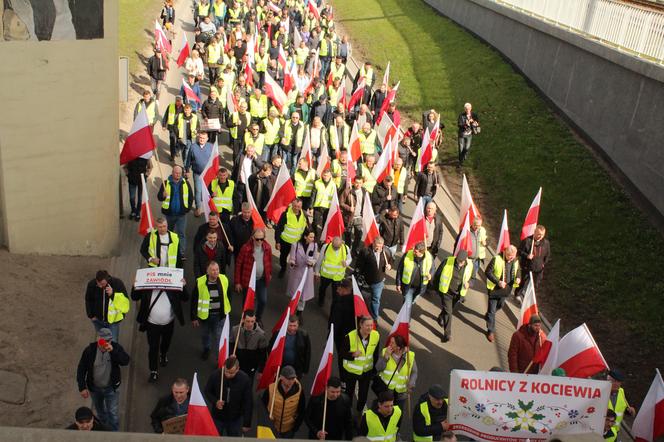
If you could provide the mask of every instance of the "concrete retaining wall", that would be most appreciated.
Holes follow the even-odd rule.
[[[603,156],[623,174],[660,214],[664,214],[664,68],[623,53],[488,0],[425,0],[429,5],[490,44],[507,58],[590,140],[598,147]]]
[[[119,228],[118,207],[118,0],[106,0],[104,4],[104,38],[88,40],[50,41],[0,41],[0,99],[0,244],[15,253],[82,255],[103,255],[111,253],[117,244]]]

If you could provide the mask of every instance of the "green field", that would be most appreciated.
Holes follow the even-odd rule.
[[[336,19],[351,36],[356,48],[367,55],[379,68],[391,61],[392,79],[401,81],[398,98],[400,110],[418,119],[424,109],[439,109],[446,124],[444,164],[456,157],[456,119],[465,102],[471,102],[482,123],[482,133],[475,137],[465,173],[480,186],[486,197],[481,210],[491,223],[491,235],[497,236],[503,208],[508,208],[512,242],[517,241],[523,218],[539,186],[543,187],[540,222],[547,226],[553,250],[553,259],[545,277],[547,314],[552,318],[563,316],[563,329],[579,325],[573,321],[582,320],[605,330],[619,330],[653,346],[660,344],[664,329],[661,314],[664,309],[664,282],[658,270],[664,268],[663,239],[566,126],[551,111],[543,100],[495,51],[448,20],[438,15],[421,0],[333,0]]]
[[[154,27],[154,21],[158,16],[163,2],[158,0],[120,0],[119,5],[119,56],[129,56],[129,69],[133,74],[143,68],[136,53],[152,43],[152,40],[146,31],[152,32]]]

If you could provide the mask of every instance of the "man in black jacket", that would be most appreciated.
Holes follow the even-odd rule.
[[[334,325],[334,338],[335,346],[339,355],[345,337],[349,332],[356,329],[356,320],[354,312],[354,299],[352,283],[350,279],[344,279],[338,285],[336,289],[336,296],[333,297],[328,324],[328,330],[330,325]],[[341,358],[337,358],[339,372],[342,368],[342,362]]]
[[[393,177],[388,174],[380,184],[375,186],[371,195],[372,207],[375,215],[378,216],[384,213],[391,205],[395,205],[397,202],[397,191],[393,184]]]
[[[205,240],[194,244],[194,274],[196,278],[200,277],[206,273],[208,263],[211,261],[216,261],[219,265],[221,270],[225,270],[227,263],[226,253],[222,244],[218,239],[218,233],[214,230],[208,230]]]
[[[236,259],[242,246],[251,238],[253,231],[253,220],[251,216],[252,212],[250,203],[244,202],[241,206],[241,214],[232,218],[230,222],[230,238],[233,244],[233,252]]]
[[[93,413],[91,409],[87,407],[81,407],[76,410],[75,417],[75,422],[64,429],[70,430],[85,431],[112,431],[109,427],[101,423],[97,417]]]
[[[489,263],[486,269],[488,304],[485,316],[487,327],[487,339],[490,343],[494,341],[495,323],[495,316],[497,312],[501,310],[506,300],[512,293],[513,288],[519,286],[521,278],[521,272],[517,258],[517,250],[515,246],[511,245],[504,250],[502,257],[500,254],[494,256]]]
[[[217,96],[217,92],[213,87],[210,91],[208,98],[203,104],[201,108],[201,113],[205,123],[210,124],[212,120],[216,120],[220,124],[223,114],[223,108]],[[213,144],[217,141],[218,128],[213,130],[208,130],[208,142]]]
[[[201,224],[196,232],[193,242],[194,246],[202,244],[210,230],[217,232],[217,240],[224,250],[224,260],[227,267],[230,263],[231,254],[234,250],[232,234],[229,222],[221,220],[224,217],[215,211],[211,211],[208,217],[208,221]]]
[[[299,317],[295,315],[290,315],[288,324],[283,357],[282,366],[290,365],[295,369],[298,379],[301,379],[304,374],[308,373],[310,367],[311,353],[311,344],[309,334],[304,330],[299,328]],[[273,335],[267,348],[272,348],[278,332]]]
[[[327,397],[323,394],[311,398],[306,409],[305,422],[309,430],[309,439],[314,440],[352,440],[353,436],[353,428],[351,410],[351,402],[349,397],[341,391],[341,380],[337,377],[330,377],[327,383]],[[327,400],[325,424],[325,430],[323,431],[323,421],[324,401]]]
[[[151,414],[151,423],[155,433],[164,433],[162,422],[169,419],[187,414],[188,409],[190,388],[187,380],[183,378],[177,378],[173,383],[171,387],[171,394],[160,398],[157,403]]]
[[[154,55],[149,58],[147,64],[147,71],[151,81],[152,91],[157,100],[159,97],[161,86],[165,79],[168,68],[168,60],[163,54],[161,48],[157,47],[154,50]]]
[[[436,169],[436,163],[432,161],[427,164],[427,166],[425,170],[417,174],[414,193],[417,199],[423,198],[425,205],[432,201],[437,191],[437,188],[442,185],[442,179]]]
[[[130,358],[121,345],[112,341],[113,337],[111,331],[105,327],[98,331],[98,341],[90,343],[83,351],[77,369],[77,381],[79,392],[84,399],[91,397],[95,409],[100,421],[115,431],[119,431],[119,415],[118,411],[119,397],[119,388],[121,381],[121,375],[120,366],[125,366],[129,364]]]
[[[396,254],[398,249],[402,247],[404,240],[404,224],[402,219],[400,216],[400,211],[397,206],[391,206],[386,213],[378,217],[379,231],[380,235],[383,237],[385,246],[391,253],[393,257]]]
[[[95,278],[89,281],[86,288],[85,299],[86,311],[87,315],[91,320],[96,332],[103,328],[107,328],[111,330],[113,336],[113,340],[117,342],[119,339],[119,326],[130,306],[125,285],[121,280],[110,276],[106,270],[99,270],[96,274]]]
[[[220,436],[225,435],[235,437],[240,437],[242,433],[250,432],[253,408],[253,399],[252,384],[249,377],[240,367],[237,357],[231,355],[225,362],[223,372],[224,379],[223,384],[223,391],[220,398],[222,369],[218,369],[214,371],[208,380],[204,392],[209,403],[214,405],[211,410],[212,416]]]
[[[364,277],[371,290],[371,301],[369,309],[373,319],[376,320],[379,316],[380,302],[385,281],[385,273],[391,269],[392,261],[392,253],[384,247],[384,239],[379,236],[375,238],[371,247],[361,249],[358,255],[356,266],[357,272]]]
[[[148,346],[148,358],[150,373],[148,382],[156,382],[158,378],[158,362],[163,368],[169,363],[167,355],[174,331],[175,318],[182,325],[184,325],[184,316],[181,302],[186,302],[190,297],[185,286],[182,290],[140,289],[133,289],[131,296],[132,300],[141,302],[136,320],[140,325],[139,330],[146,331]]]
[[[438,384],[434,384],[429,388],[428,392],[422,395],[414,408],[412,417],[414,438],[417,437],[420,439],[428,437],[432,437],[435,442],[441,440],[441,436],[449,427],[447,423],[447,400],[445,390]]]
[[[550,242],[545,238],[546,228],[542,225],[537,225],[534,234],[528,237],[522,241],[519,247],[519,255],[522,271],[523,269],[523,282],[517,296],[521,297],[521,292],[527,285],[530,277],[529,272],[532,272],[534,285],[536,292],[539,291],[539,287],[543,277],[544,269],[550,258]]]

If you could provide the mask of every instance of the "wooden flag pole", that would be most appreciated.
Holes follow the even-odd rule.
[[[327,402],[327,387],[325,387],[324,398],[323,416],[322,425],[322,432],[325,433],[326,423]]]
[[[270,406],[269,418],[272,419],[273,415],[273,410],[275,402],[277,391],[281,366],[280,364],[277,369],[275,380],[275,385]],[[269,390],[269,385],[268,388]]]
[[[525,374],[528,373],[529,370],[533,364],[533,363],[532,359],[526,368],[523,373]],[[541,349],[542,342],[541,341],[541,333],[538,333],[538,341]]]
[[[220,393],[219,400],[222,401],[223,399],[223,392],[224,380],[225,366],[225,362],[223,366],[222,364],[221,372],[220,389]]]
[[[219,220],[219,224],[220,226],[225,239],[229,246],[233,246],[232,245],[230,242],[224,227],[223,228],[223,223],[221,220],[221,215],[220,213]]]
[[[503,263],[502,276],[501,280],[504,282],[505,282],[505,278],[506,260],[506,256],[505,251],[504,249],[502,253]]]
[[[244,316],[245,318],[245,313],[243,312],[241,316],[241,319],[236,337],[232,355],[235,356],[239,341],[239,337],[243,326]]]
[[[158,148],[156,145],[154,149],[153,149],[155,156],[156,161],[162,182],[164,181],[164,176],[161,165],[158,153]]]
[[[410,350],[409,349],[409,344],[406,348],[406,361],[408,372],[408,379],[406,384],[407,400],[407,406],[408,410],[411,410],[411,396],[408,385],[410,378],[411,372],[411,368],[409,354]]]

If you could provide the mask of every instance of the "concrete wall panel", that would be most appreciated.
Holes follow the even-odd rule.
[[[623,174],[660,214],[664,214],[664,67],[650,63],[516,11],[489,0],[425,0],[429,5],[489,43],[507,58],[604,153],[606,158]]]
[[[12,252],[48,254],[100,255],[110,253],[116,245],[118,237],[118,76],[117,72],[118,0],[106,0],[104,4],[104,21],[105,35],[104,39],[88,40],[24,42],[0,42],[0,80],[3,85],[1,94],[3,105],[0,109],[0,181],[4,237],[2,241]]]

